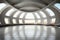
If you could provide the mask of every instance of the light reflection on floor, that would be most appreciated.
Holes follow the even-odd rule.
[[[23,25],[19,26],[7,27],[5,29],[5,40],[55,40],[56,31],[54,27],[50,26],[46,26],[34,25]]]

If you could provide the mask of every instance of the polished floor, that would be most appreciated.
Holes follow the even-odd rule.
[[[18,26],[10,26],[3,28],[0,29],[0,39],[3,40],[56,40],[57,38],[57,34],[58,36],[57,32],[57,28],[56,28],[52,26],[46,26],[34,25],[22,25]],[[4,34],[4,35],[3,36],[3,34]]]

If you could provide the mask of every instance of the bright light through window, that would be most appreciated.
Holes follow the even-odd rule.
[[[26,25],[27,23],[30,24],[35,24],[35,20],[25,20]]]
[[[43,24],[47,24],[47,19],[44,19],[44,20]]]
[[[22,24],[22,20],[19,20],[19,23]]]
[[[53,6],[56,6],[59,10],[60,8],[60,3],[57,3]]]
[[[13,24],[17,24],[16,19],[11,20],[13,21]]]
[[[30,24],[40,24],[41,22],[41,20],[36,20],[38,21],[32,20],[25,20],[26,25],[27,23]]]
[[[10,18],[5,18],[4,20],[6,24],[10,24],[9,19]]]
[[[44,12],[42,11],[40,11],[40,15],[41,14],[43,18],[46,18],[46,16]]]
[[[37,20],[37,24],[41,24],[41,20]]]
[[[51,23],[54,24],[56,20],[56,18],[52,18]]]
[[[40,19],[40,15],[39,17],[38,13],[35,13],[36,17]]]
[[[55,15],[53,11],[51,9],[47,8],[46,10],[50,16],[55,16]]]
[[[8,10],[6,14],[4,15],[9,16],[15,11],[17,10],[14,8],[10,8],[12,9]]]
[[[25,12],[23,12],[20,16],[19,18],[23,18],[25,14]]]
[[[26,14],[25,19],[34,19],[34,15],[31,13],[27,13],[27,16]]]
[[[13,17],[17,17],[20,13],[20,11],[17,11],[14,15]]]
[[[4,7],[8,6],[4,3],[0,3],[0,9],[1,11]]]

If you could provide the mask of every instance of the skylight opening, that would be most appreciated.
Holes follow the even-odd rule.
[[[13,16],[13,17],[17,17],[20,13],[20,11],[17,11]]]
[[[25,24],[35,24],[35,20],[25,20]]]
[[[50,9],[48,8],[44,11],[47,11],[50,16],[55,16],[55,15],[53,11]]]
[[[56,20],[56,18],[52,18],[51,20],[51,24],[54,24]]]
[[[25,14],[25,12],[23,12],[20,16],[19,18],[23,18]]]
[[[4,18],[4,20],[6,24],[10,24],[9,19],[10,18]]]
[[[54,6],[58,8],[59,10],[60,8],[60,3],[56,3]]]
[[[37,20],[36,24],[37,22],[37,24],[41,24],[41,20]]]
[[[11,8],[10,11],[9,9],[5,15],[7,16],[11,16],[14,11],[16,11],[16,9],[15,8]]]
[[[1,10],[7,6],[5,3],[0,3],[0,10]]]
[[[40,19],[40,15],[39,17],[38,13],[34,13],[38,19]]]
[[[47,24],[48,23],[46,18],[45,20],[44,18],[44,20],[43,24]]]
[[[44,19],[45,18],[47,17],[45,13],[42,11],[40,11],[40,13]]]
[[[34,13],[27,13],[25,17],[25,19],[34,19],[35,18],[33,14]]]
[[[22,24],[23,23],[22,20],[19,19],[19,24]]]
[[[11,20],[13,21],[13,24],[17,24],[16,19]]]

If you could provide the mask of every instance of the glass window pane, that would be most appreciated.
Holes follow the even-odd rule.
[[[10,18],[4,18],[4,20],[6,24],[10,24],[9,19]]]
[[[13,16],[13,17],[17,17],[20,13],[20,11],[17,11]]]
[[[43,24],[47,24],[47,19],[44,19],[44,20]]]
[[[41,24],[41,20],[37,20],[37,24]]]
[[[17,24],[16,19],[11,20],[13,21],[13,24]]]
[[[0,10],[7,6],[5,3],[0,3]]]
[[[19,24],[22,24],[22,20],[19,20]]]
[[[9,16],[15,11],[17,10],[13,8],[12,8],[10,10],[9,9],[5,15],[7,16]]]
[[[25,23],[31,24],[35,24],[35,20],[25,20]]]
[[[60,8],[60,3],[57,3],[53,6],[56,6],[59,10]]]
[[[55,15],[53,11],[51,9],[47,8],[46,10],[50,16],[55,16]]]
[[[56,20],[56,18],[52,18],[51,23],[54,24]]]
[[[25,12],[23,12],[20,16],[19,18],[23,18],[25,14]]]
[[[34,15],[31,13],[27,13],[27,16],[26,14],[25,19],[34,19]]]
[[[46,14],[42,11],[40,11],[40,15],[41,14],[43,18],[46,18]]]
[[[39,13],[35,13],[36,17],[39,18],[41,17],[37,14]]]

